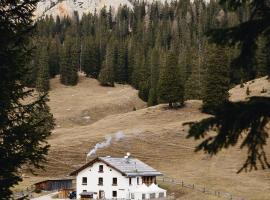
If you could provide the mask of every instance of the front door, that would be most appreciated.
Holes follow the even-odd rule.
[[[99,193],[99,199],[105,199],[105,194],[103,190],[100,190]]]

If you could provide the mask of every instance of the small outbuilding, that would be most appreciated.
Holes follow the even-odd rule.
[[[36,190],[53,191],[57,191],[61,189],[71,189],[72,187],[72,183],[74,179],[68,178],[65,178],[61,179],[50,179],[42,181],[39,182],[34,184]]]

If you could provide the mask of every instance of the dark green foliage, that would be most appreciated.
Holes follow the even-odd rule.
[[[60,80],[62,84],[67,85],[76,85],[78,82],[78,73],[77,73],[79,65],[78,54],[78,46],[76,45],[77,39],[67,38],[64,43],[62,48],[60,66]]]
[[[49,73],[51,78],[55,77],[60,71],[60,49],[61,45],[59,39],[57,38],[53,38],[50,42],[48,52],[48,57]]]
[[[204,81],[206,67],[204,59],[202,55],[199,55],[202,53],[200,53],[194,49],[193,48],[189,55],[189,60],[184,64],[182,64],[182,72],[181,74],[185,73],[186,74],[184,78],[183,77],[184,81],[186,78],[185,87],[185,99],[202,99],[205,84]],[[186,71],[189,67],[190,72]]]
[[[167,56],[165,64],[161,70],[160,75],[158,87],[158,96],[159,102],[165,103],[169,103],[169,106],[172,107],[174,102],[175,103],[179,103],[178,102],[182,105],[184,102],[184,91],[182,83],[180,79],[178,66],[178,62],[177,57],[174,52],[169,52],[168,56]]]
[[[127,83],[129,79],[128,74],[128,50],[125,41],[118,41],[117,44],[117,56],[115,64],[115,81],[119,83]]]
[[[184,0],[180,0],[172,3],[161,4],[157,3],[134,2],[134,9],[132,10],[124,6],[120,7],[115,14],[111,8],[103,8],[100,13],[88,14],[84,14],[80,20],[76,14],[71,20],[67,17],[53,21],[52,17],[47,17],[38,21],[37,26],[37,32],[35,40],[39,41],[43,38],[49,38],[50,45],[60,46],[60,49],[64,49],[68,40],[72,40],[74,45],[78,52],[75,57],[78,67],[85,72],[87,77],[97,78],[100,72],[101,66],[105,59],[107,46],[114,45],[114,58],[113,63],[114,77],[114,81],[118,83],[129,83],[135,88],[139,90],[139,96],[150,105],[158,103],[157,98],[157,88],[159,76],[159,69],[163,61],[162,56],[173,50],[178,58],[178,66],[182,84],[185,91],[185,99],[202,99],[205,86],[207,47],[204,33],[210,29],[217,28],[225,29],[229,27],[237,26],[241,21],[247,21],[251,11],[247,5],[235,11],[222,8],[216,1],[212,1],[207,4],[203,1],[196,1],[192,2]],[[241,80],[247,81],[252,77],[259,74],[261,70],[254,66],[247,66],[252,70],[248,71],[240,70],[238,65],[233,65],[230,70],[230,84],[233,85],[239,84]],[[52,48],[49,48],[49,56],[50,76],[53,77],[59,73],[58,64],[57,48]],[[239,53],[239,48],[235,42],[228,53],[229,60],[233,60]],[[26,81],[30,83],[35,83],[35,75],[30,75],[26,77]],[[72,67],[64,70],[67,75],[69,70],[73,73]],[[35,66],[30,72],[36,74]],[[152,54],[156,54],[154,59]]]
[[[86,75],[90,77],[97,78],[100,69],[99,64],[99,49],[95,43],[94,38],[92,37],[88,37],[84,38],[82,43],[81,62],[81,66]]]
[[[246,95],[249,96],[251,92],[249,88],[249,86],[247,86],[246,91]]]
[[[33,24],[33,13],[36,7],[37,2],[33,0],[23,1],[18,1],[4,0],[0,2],[0,59],[0,140],[0,199],[6,200],[11,198],[12,193],[11,188],[17,184],[22,179],[19,173],[22,166],[31,166],[32,171],[36,167],[41,168],[49,147],[46,141],[53,128],[53,118],[46,103],[48,100],[46,95],[42,94],[28,103],[22,100],[31,98],[34,94],[32,90],[26,89],[24,81],[21,81],[26,71],[25,65],[30,62],[31,52],[29,48],[29,39]]]
[[[267,51],[269,50],[267,47],[267,42],[266,38],[262,37],[259,37],[257,43],[257,48],[255,56],[255,65],[257,69],[256,68],[257,76],[257,77],[261,77],[264,76],[269,75],[269,68],[270,63],[268,59],[269,55],[270,57],[270,52]]]
[[[36,83],[37,69],[37,57],[38,59],[37,53],[36,55],[35,53],[36,57],[35,59],[31,59],[25,66],[25,73],[22,78],[22,82],[28,87],[35,87]]]
[[[157,105],[158,103],[157,88],[159,76],[160,64],[160,53],[158,49],[156,48],[154,48],[151,53],[150,62],[150,85],[151,89],[149,90],[148,105],[149,106]]]
[[[202,110],[207,113],[214,114],[218,107],[228,100],[229,96],[229,87],[230,83],[229,74],[229,66],[228,57],[226,54],[226,49],[223,47],[212,45],[208,47],[206,63],[207,69],[206,78],[205,76],[206,81],[204,93],[203,98],[203,105]]]
[[[244,88],[244,84],[242,80],[241,81],[240,88]]]
[[[191,126],[189,136],[198,139],[205,137],[210,130],[216,130],[217,132],[216,136],[210,136],[203,140],[201,144],[197,146],[197,150],[203,150],[212,155],[217,153],[224,148],[236,145],[241,137],[241,148],[247,147],[248,151],[247,158],[243,166],[239,171],[257,169],[259,163],[263,169],[270,168],[264,149],[266,144],[266,140],[269,136],[267,129],[267,124],[269,124],[270,114],[270,98],[264,97],[251,97],[245,102],[228,102],[220,106],[215,116],[204,120]],[[270,16],[270,5],[268,0],[252,1],[221,0],[220,2],[226,7],[231,10],[234,11],[240,8],[248,8],[250,18],[246,17],[240,24],[227,28],[222,28],[211,30],[208,34],[213,42],[226,45],[232,45],[239,44],[241,48],[240,55],[232,62],[232,66],[240,66],[247,75],[247,77],[252,78],[254,77],[254,71],[252,66],[255,56],[256,46],[256,42],[259,37],[264,36],[268,39],[267,43],[269,44]]]
[[[263,87],[261,91],[261,93],[266,93],[267,91],[268,90]]]
[[[114,47],[112,46],[108,46],[106,51],[106,55],[105,60],[102,66],[102,68],[99,75],[98,79],[101,85],[104,86],[109,86],[113,87],[114,85],[115,80],[114,77]]]
[[[197,146],[196,151],[202,150],[211,155],[215,155],[224,148],[228,148],[236,145],[241,141],[241,149],[246,148],[248,149],[248,155],[243,167],[238,171],[257,169],[259,163],[262,168],[270,168],[270,164],[268,163],[264,149],[268,136],[269,136],[265,127],[269,120],[270,114],[270,102],[268,97],[251,97],[249,101],[245,102],[236,102],[238,103],[227,102],[221,106],[217,111],[215,117],[208,118],[203,120],[199,123],[195,123],[191,128],[189,132],[188,138],[193,137],[196,139],[207,138]],[[213,129],[218,130],[216,135],[207,136],[207,132]]]
[[[241,21],[243,22],[232,27],[227,28],[215,29],[209,31],[208,35],[211,36],[211,41],[221,44],[225,44],[232,45],[238,44],[241,48],[241,52],[238,58],[234,60],[233,64],[236,66],[240,66],[245,69],[248,73],[249,78],[254,78],[254,71],[252,66],[255,55],[256,49],[256,42],[259,37],[265,35],[265,36],[269,35],[270,21],[270,6],[268,0],[252,1],[244,1],[224,0],[220,0],[221,3],[231,11],[235,11],[240,8],[246,7],[248,11],[251,11],[247,15],[251,16],[245,19]],[[245,37],[242,36],[245,35]]]
[[[39,92],[46,92],[48,91],[50,87],[49,78],[49,72],[48,55],[47,47],[48,46],[44,45],[41,50],[39,56],[38,68],[36,82],[36,87]]]

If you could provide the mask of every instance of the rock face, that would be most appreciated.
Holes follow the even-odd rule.
[[[37,9],[35,13],[36,18],[37,18],[48,15],[49,16],[53,16],[55,19],[58,15],[61,18],[67,16],[72,17],[74,14],[74,12],[77,12],[80,18],[81,18],[83,14],[99,12],[105,5],[107,9],[108,8],[112,8],[113,12],[116,12],[120,5],[121,6],[125,5],[128,7],[132,9],[133,7],[132,2],[136,1],[134,0],[40,0],[37,6]],[[164,3],[165,1],[169,2],[172,0],[144,0],[144,2],[152,3],[156,1],[161,2],[159,3]]]
[[[36,18],[41,17],[46,15],[50,16],[51,14],[55,19],[57,15],[61,17],[67,16],[72,17],[74,14],[74,12],[77,12],[80,18],[84,13],[90,13],[99,12],[105,5],[107,8],[111,7],[113,11],[117,10],[119,6],[124,5],[129,6],[127,7],[132,8],[132,3],[128,0],[42,0],[37,4],[37,9],[35,13]]]

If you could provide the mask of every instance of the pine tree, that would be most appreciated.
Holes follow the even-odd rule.
[[[36,8],[36,0],[20,1],[6,1],[0,1],[0,11],[1,13],[0,22],[0,92],[0,153],[1,157],[0,162],[0,199],[5,200],[12,199],[12,193],[13,187],[22,181],[19,171],[22,167],[27,165],[32,172],[35,168],[41,168],[46,156],[48,152],[49,146],[46,141],[50,134],[54,124],[52,116],[46,103],[48,100],[46,96],[42,94],[35,99],[34,94],[31,90],[27,89],[22,79],[26,72],[25,64],[30,62],[31,54],[31,50],[28,43],[30,39],[33,28],[34,12]],[[30,100],[31,102],[25,100]]]
[[[114,48],[112,44],[109,44],[106,50],[106,54],[105,61],[104,60],[103,65],[98,78],[99,81],[102,86],[109,86],[113,87],[114,85]]]
[[[246,91],[246,95],[249,96],[251,92],[249,88],[249,86],[247,86]]]
[[[257,42],[257,46],[258,46],[256,51],[255,58],[255,63],[256,67],[257,77],[260,77],[268,75],[268,71],[269,65],[268,61],[269,53],[267,47],[267,41],[265,37],[259,37]]]
[[[147,102],[149,97],[150,83],[150,72],[149,68],[150,62],[150,56],[148,53],[143,59],[142,63],[143,63],[139,68],[139,83],[138,88],[139,92],[138,94],[139,96],[143,101]]]
[[[208,47],[208,52],[207,50],[208,57],[206,63],[207,69],[206,78],[205,76],[206,81],[204,93],[203,98],[203,108],[202,106],[203,111],[211,114],[215,114],[216,110],[219,109],[219,106],[224,104],[227,100],[228,102],[229,94],[228,92],[229,90],[230,79],[229,74],[229,65],[228,58],[226,50],[226,48],[212,45]]]
[[[159,50],[156,48],[154,48],[151,53],[150,64],[150,88],[151,86],[149,93],[148,102],[148,106],[150,106],[157,105],[158,103],[157,88],[159,76],[160,62],[160,57],[159,59],[160,54]]]
[[[118,49],[117,54],[117,59],[115,69],[115,81],[119,83],[127,83],[129,78],[128,75],[128,52],[127,47],[125,41],[118,41],[117,45]]]
[[[59,52],[60,46],[60,42],[58,38],[53,38],[50,43],[48,52],[49,52],[48,58],[49,70],[50,77],[55,77],[58,73],[59,75],[60,67],[60,57]]]
[[[29,49],[32,49],[32,54],[35,55],[30,58],[28,62],[25,66],[25,72],[22,77],[22,83],[26,85],[25,86],[34,88],[36,85],[36,80],[38,68],[37,68],[39,56],[39,51],[36,49],[39,49],[39,47],[37,44],[41,43],[38,39],[38,41],[33,40],[27,45],[29,45]]]
[[[45,43],[40,52],[38,64],[38,69],[36,83],[36,89],[40,92],[46,92],[49,90],[50,86],[49,79],[50,79],[49,74],[49,70],[48,57],[47,44],[46,46]]]
[[[60,79],[61,83],[65,85],[76,85],[78,82],[78,75],[77,71],[78,71],[79,62],[78,47],[76,44],[76,40],[73,38],[68,37],[65,41],[62,49],[61,56],[61,60]]]
[[[169,107],[171,108],[173,107],[173,103],[180,103],[182,106],[184,102],[184,92],[182,84],[180,79],[178,67],[178,62],[177,57],[174,52],[170,51],[168,55],[167,56],[165,66],[161,69],[158,87],[158,92],[159,102],[164,103],[169,103]]]
[[[97,78],[99,71],[99,65],[98,61],[99,55],[99,50],[96,45],[92,37],[86,37],[83,41],[82,45],[82,49],[81,66],[82,68],[86,74],[86,75],[90,77]]]
[[[202,99],[202,95],[203,95],[202,91],[204,90],[204,78],[205,68],[204,61],[198,56],[198,52],[195,52],[194,48],[192,53],[192,51],[190,51],[190,58],[188,66],[190,66],[191,70],[190,74],[187,79],[185,85],[185,99]],[[188,70],[190,69],[185,68]]]

